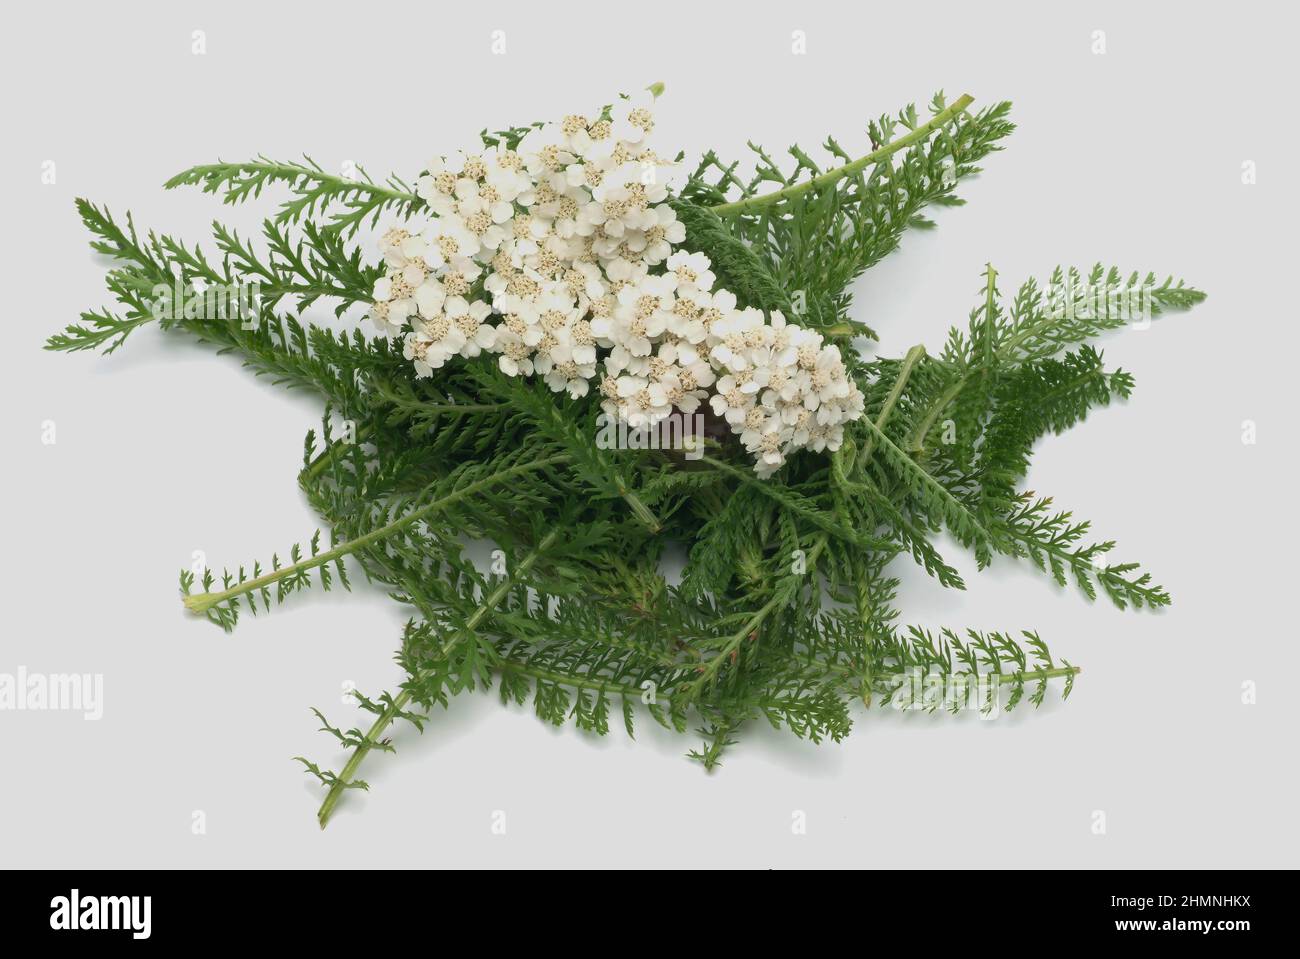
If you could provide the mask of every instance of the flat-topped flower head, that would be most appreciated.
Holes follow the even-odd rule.
[[[651,147],[654,97],[650,93],[620,100],[608,111],[576,112],[529,131],[515,146],[502,142],[431,161],[415,187],[434,219],[425,229],[400,223],[385,229],[378,243],[388,269],[375,286],[371,319],[385,334],[407,332],[402,347],[421,378],[456,358],[492,353],[507,376],[540,376],[550,389],[581,398],[596,384],[603,410],[637,428],[653,426],[674,410],[691,414],[707,402],[755,458],[759,475],[770,475],[797,448],[836,449],[842,441],[842,424],[863,416],[864,398],[848,377],[839,351],[816,332],[791,323],[780,313],[740,307],[706,254],[682,249],[686,228],[668,203],[668,182],[676,167]]]

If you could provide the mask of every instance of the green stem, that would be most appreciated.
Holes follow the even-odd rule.
[[[987,376],[991,373],[994,354],[995,324],[995,312],[997,305],[997,293],[996,282],[997,272],[991,264],[986,264],[986,286],[985,319],[983,334],[984,375]]]
[[[317,555],[246,581],[223,591],[188,595],[183,597],[185,606],[195,612],[202,613],[221,603],[250,592],[264,588],[283,579],[313,568],[317,568],[383,539],[413,523],[499,483],[524,473],[567,461],[567,455],[560,454],[531,462],[517,464],[461,487],[443,497],[388,524]]]
[[[355,775],[361,763],[378,742],[386,729],[403,710],[412,697],[411,686],[427,676],[432,669],[417,671],[406,688],[401,692],[375,721],[365,735],[363,743],[356,748],[327,794],[318,812],[319,826],[324,829],[335,807]],[[549,549],[561,535],[558,528],[548,533],[537,546],[481,603],[462,628],[440,647],[437,659],[443,660],[478,627],[484,618],[501,603],[510,589],[535,563],[539,556]]]
[[[311,295],[315,297],[328,296],[337,298],[350,304],[361,303],[371,304],[373,299],[369,291],[327,284],[314,284],[282,282],[277,279],[261,285],[260,292],[264,300],[275,303],[287,296]]]
[[[329,185],[336,192],[362,192],[383,197],[394,202],[423,205],[424,201],[415,194],[364,180],[355,180],[328,173],[316,167],[293,163],[278,163],[258,160],[246,162],[206,164],[193,167],[169,179],[164,185],[164,189],[172,189],[181,185],[198,185],[207,189],[205,181],[208,177],[234,170],[244,173],[268,174],[287,182],[305,178]],[[228,195],[234,188],[224,181],[220,186]]]
[[[938,417],[958,395],[966,383],[967,377],[963,375],[959,377],[936,399],[918,425],[909,441],[907,449],[915,458],[923,453],[926,440]]]
[[[299,479],[300,485],[305,485],[316,478],[324,468],[332,462],[339,451],[347,449],[356,443],[360,443],[367,429],[366,424],[362,424],[356,428],[354,436],[354,443],[344,443],[338,442],[332,443],[320,454],[316,457],[301,471]]]
[[[909,349],[903,360],[896,378],[887,396],[875,421],[877,431],[883,432],[883,427],[891,415],[916,364],[926,352],[924,345],[918,344]],[[875,432],[868,436],[859,462],[864,466],[873,452],[875,443]]]
[[[718,654],[700,669],[701,676],[692,682],[689,688],[692,698],[698,696],[705,684],[711,681],[723,664],[747,637],[753,636],[758,628],[770,614],[786,600],[786,594],[778,590],[773,597],[750,618],[745,625],[728,639]],[[828,533],[822,533],[817,538],[816,542],[809,551],[805,559],[807,569],[814,570],[816,562],[828,539]]]
[[[827,187],[845,177],[853,175],[900,150],[927,139],[934,130],[945,125],[967,109],[973,98],[969,95],[963,95],[951,105],[927,122],[896,140],[850,163],[781,190],[746,199],[711,207],[714,213],[722,216],[759,209],[798,197],[811,190]]]
[[[763,480],[757,479],[751,472],[737,468],[724,461],[708,456],[702,456],[699,461],[737,479],[787,509],[792,510],[824,531],[859,549],[877,549],[888,548],[887,541],[859,534],[856,530],[844,525],[838,516],[819,509],[809,503],[795,500],[775,490],[786,489],[790,494],[794,491]]]
[[[782,597],[778,595],[774,597],[758,610],[742,628],[729,638],[718,655],[701,668],[701,676],[690,684],[689,688],[692,698],[697,697],[705,684],[712,680],[723,663],[740,644],[744,640],[753,634],[771,612],[780,604]]]
[[[659,533],[662,529],[662,525],[655,515],[636,494],[619,484],[618,489],[621,496],[628,504],[636,518],[653,533]]]
[[[928,435],[938,417],[956,397],[970,380],[973,370],[969,370],[957,377],[928,410],[908,442],[908,451],[918,457],[923,453]],[[998,273],[990,264],[986,264],[986,285],[985,318],[982,342],[983,362],[979,369],[986,378],[991,374],[995,354],[994,345],[994,313],[997,303],[996,277]]]

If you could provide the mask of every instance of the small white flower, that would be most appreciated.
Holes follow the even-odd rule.
[[[388,334],[399,332],[404,327],[415,310],[414,291],[405,281],[402,270],[395,270],[377,280],[373,289],[374,301],[371,306],[370,315],[372,321],[381,332]]]
[[[666,260],[673,251],[673,244],[682,242],[685,238],[685,226],[677,219],[676,212],[665,203],[651,208],[654,220],[644,229],[642,238],[643,248],[641,252],[643,260],[649,265],[656,265]]]
[[[524,158],[525,170],[536,182],[543,176],[563,169],[575,160],[568,136],[564,133],[560,125],[552,123],[530,131],[519,144],[520,155]]]
[[[518,203],[522,206],[529,206],[533,201],[533,194],[535,183],[527,171],[525,158],[519,153],[501,145],[484,153],[484,158],[488,168],[485,184],[493,189],[502,201],[509,203]]]
[[[492,224],[501,224],[511,219],[514,214],[514,209],[512,201],[504,199],[499,191],[489,183],[480,183],[469,180],[460,180],[457,185],[457,213],[466,219],[477,213],[486,213]]]
[[[438,217],[454,214],[459,190],[463,189],[462,184],[471,183],[483,177],[487,168],[481,156],[471,151],[459,150],[449,158],[435,157],[428,165],[427,172],[417,180],[416,191]]]
[[[609,282],[609,289],[616,294],[625,286],[629,284],[635,284],[648,275],[648,266],[643,262],[633,262],[621,256],[612,258],[603,264],[603,271]]]
[[[652,372],[664,387],[670,403],[679,410],[688,413],[694,413],[708,396],[707,388],[715,382],[714,370],[703,361],[689,344],[671,342],[661,345],[656,359],[661,366],[656,373],[654,361],[650,363]]]
[[[724,315],[710,326],[709,338],[713,343],[709,354],[715,362],[735,372],[748,369],[752,366],[749,353],[755,344],[754,336],[763,326],[762,314],[755,310],[745,310]]]
[[[615,377],[625,373],[637,376],[646,376],[649,372],[649,362],[650,358],[648,354],[635,356],[631,352],[624,344],[618,343],[610,351],[604,360],[605,367],[608,374]]]
[[[601,186],[606,176],[614,167],[614,162],[612,158],[607,160],[589,160],[570,163],[564,169],[564,183],[569,189],[582,188],[591,191]]]
[[[441,268],[458,259],[471,257],[478,252],[479,246],[477,237],[466,228],[464,223],[456,214],[452,213],[437,220],[430,228],[428,233],[429,249],[424,258],[436,268]]]
[[[392,226],[383,233],[378,240],[377,245],[388,267],[399,269],[405,265],[406,258],[402,253],[402,244],[412,235],[405,226]]]
[[[531,348],[524,343],[522,339],[513,332],[503,327],[498,327],[495,334],[494,348],[500,355],[498,359],[499,368],[509,376],[527,376],[533,373],[534,367]]]
[[[426,317],[432,317],[441,311],[447,298],[446,289],[435,276],[429,276],[421,285],[414,290],[413,296],[420,315]]]
[[[839,424],[831,424],[819,428],[814,431],[809,447],[818,453],[824,450],[835,452],[841,448],[843,440],[843,427]]]
[[[780,418],[767,416],[759,423],[759,417],[754,417],[755,429],[747,429],[742,435],[742,439],[748,452],[756,457],[755,470],[762,478],[768,477],[783,465],[794,431],[782,422]]]
[[[430,319],[424,320],[406,338],[404,345],[404,356],[413,361],[418,377],[429,377],[434,369],[442,368],[450,357],[457,354],[464,341],[463,335],[445,315],[438,315]]]
[[[454,197],[457,178],[455,173],[449,170],[443,158],[435,157],[428,165],[428,170],[416,181],[416,192],[438,216],[442,216],[454,209]]]
[[[703,318],[703,313],[698,292],[678,290],[671,298],[671,302],[667,310],[667,331],[678,339],[703,348],[708,337],[708,330]],[[670,281],[671,273],[664,277]]]
[[[622,345],[634,356],[649,356],[654,343],[667,327],[668,316],[663,310],[671,299],[671,292],[662,277],[646,276],[636,283],[626,285],[619,291],[613,317],[593,322],[593,331],[597,337],[611,340]]]
[[[711,263],[707,256],[701,252],[691,253],[679,251],[669,256],[666,262],[667,274],[673,278],[679,294],[683,291],[698,290],[707,293],[711,291],[717,279],[711,269]]]
[[[638,429],[651,427],[656,425],[672,412],[667,393],[662,384],[650,381],[643,377],[633,376],[622,376],[617,379],[617,386],[620,416],[632,427]]]
[[[710,404],[715,415],[724,418],[733,429],[742,426],[751,407],[755,405],[755,392],[745,390],[730,373],[717,380],[714,393],[710,398]]]
[[[804,356],[800,355],[800,366],[806,375],[803,384],[804,406],[810,410],[816,410],[824,403],[847,397],[849,393],[849,385],[844,373],[842,358],[837,348],[831,345],[827,345],[818,350],[810,367],[806,365]]]
[[[509,236],[506,230],[496,222],[486,204],[479,200],[474,200],[459,204],[457,213],[445,218],[452,226],[460,243],[464,244],[465,248],[459,251],[461,255],[490,257]]]
[[[654,97],[648,93],[642,93],[621,101],[614,106],[613,115],[612,135],[619,141],[628,144],[639,144],[646,140],[653,131],[654,127],[653,109]]]
[[[539,362],[537,371],[543,373],[545,382],[553,392],[567,391],[571,397],[576,399],[587,394],[589,390],[589,380],[596,375],[596,363],[578,363],[569,352],[566,358],[548,363],[545,370]]]
[[[573,321],[564,333],[573,361],[581,365],[594,367],[597,361],[597,353],[594,335],[592,331],[590,321],[583,319]]]
[[[485,302],[477,300],[469,304],[463,297],[453,296],[446,301],[446,315],[453,325],[463,341],[458,348],[459,355],[468,358],[478,356],[484,349],[491,349],[495,341],[496,329],[485,322],[491,312],[490,306]]]

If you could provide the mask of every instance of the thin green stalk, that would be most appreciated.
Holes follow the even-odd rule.
[[[933,402],[914,431],[908,443],[907,450],[915,456],[919,455],[924,452],[925,442],[938,417],[953,401],[965,385],[967,380],[967,376],[960,376]]]
[[[967,109],[974,98],[969,95],[964,95],[929,121],[896,140],[850,163],[781,190],[746,199],[723,204],[712,207],[713,212],[721,216],[761,209],[790,199],[794,199],[811,190],[827,187],[841,179],[855,174],[900,150],[927,139],[933,131],[945,125]]]
[[[653,533],[659,533],[662,529],[662,525],[656,516],[635,493],[619,484],[618,489],[621,496],[627,503],[638,520]]]
[[[277,163],[265,160],[243,162],[207,164],[193,167],[169,179],[164,185],[164,189],[172,189],[181,185],[204,185],[205,178],[234,169],[247,173],[258,173],[273,176],[282,180],[293,180],[305,178],[326,184],[335,192],[362,192],[382,197],[391,202],[423,206],[423,201],[417,194],[364,180],[349,179],[342,176],[328,173],[318,167],[292,163]],[[223,183],[221,187],[230,192],[230,188]],[[214,187],[206,192],[216,192]]]
[[[986,264],[986,286],[985,319],[983,334],[983,368],[986,378],[992,370],[994,354],[995,322],[995,313],[997,306],[997,293],[996,282],[997,272],[991,264]]]
[[[838,515],[825,512],[810,503],[793,500],[789,496],[776,492],[776,484],[757,479],[751,472],[739,469],[721,460],[708,456],[702,456],[699,461],[733,477],[786,508],[793,510],[813,524],[856,548],[865,549],[887,548],[886,541],[861,534],[843,524]],[[788,493],[794,492],[786,488]]]
[[[969,370],[954,381],[929,408],[908,442],[908,451],[917,456],[923,453],[928,435],[938,417],[965,387],[973,371]],[[994,345],[994,313],[997,302],[996,278],[998,273],[990,264],[986,264],[985,319],[982,344],[983,362],[979,368],[987,377],[993,368],[995,354]]]
[[[183,597],[185,606],[195,612],[202,613],[221,603],[250,592],[264,588],[285,578],[329,563],[387,537],[413,523],[499,483],[525,473],[567,461],[567,455],[560,454],[531,462],[517,464],[466,485],[431,503],[383,526],[314,556],[259,576],[222,591],[187,595]]]
[[[774,609],[781,604],[783,597],[777,595],[772,598],[751,617],[744,626],[729,638],[717,656],[700,668],[700,677],[692,682],[689,688],[691,697],[696,698],[703,690],[704,685],[713,679],[723,663],[746,638],[752,635]]]
[[[323,801],[318,813],[319,826],[324,829],[335,807],[355,775],[362,761],[380,740],[379,738],[410,701],[412,694],[409,687],[401,692],[375,721],[365,735],[363,743],[356,747]],[[558,527],[546,535],[534,550],[520,562],[513,573],[503,578],[502,582],[483,600],[462,628],[440,647],[438,659],[444,659],[463,641],[470,636],[488,614],[498,606],[518,579],[528,572],[541,554],[551,547],[560,536]],[[417,671],[411,682],[416,683],[429,674],[432,669]]]
[[[692,682],[689,688],[693,699],[701,692],[705,684],[711,681],[723,664],[738,648],[745,639],[756,635],[756,631],[771,613],[787,600],[787,595],[778,590],[773,597],[751,617],[741,629],[728,638],[718,654],[700,669],[701,676]],[[805,561],[807,569],[813,570],[820,554],[825,547],[828,539],[828,533],[822,533],[817,538],[815,543],[809,550]]]
[[[337,453],[341,450],[350,448],[353,444],[336,442],[331,444],[320,454],[311,461],[300,473],[299,481],[301,485],[305,485],[316,478],[324,468],[333,462]],[[356,429],[354,435],[354,444],[362,441],[368,429],[367,425],[361,424]]]
[[[892,413],[916,364],[926,353],[924,345],[918,344],[909,349],[903,360],[898,373],[875,421],[876,429],[881,432]],[[875,433],[868,435],[859,463],[863,465],[868,461],[874,449],[875,441]]]

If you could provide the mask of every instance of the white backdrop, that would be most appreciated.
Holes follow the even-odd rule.
[[[1295,437],[1294,164],[1300,142],[1289,109],[1296,16],[1273,4],[888,4],[132,4],[49,4],[14,6],[4,33],[3,254],[11,336],[0,356],[5,463],[0,671],[103,673],[104,717],[0,710],[0,864],[11,865],[1147,865],[1297,865],[1293,575]],[[1136,374],[1135,397],[1040,445],[1028,485],[1076,511],[1171,589],[1175,605],[1161,614],[1116,612],[1003,560],[957,595],[908,570],[901,600],[908,619],[925,624],[1035,630],[1084,671],[1070,700],[995,721],[864,712],[846,744],[815,747],[756,727],[713,776],[682,757],[695,743],[642,725],[637,742],[555,730],[488,697],[462,698],[424,732],[400,729],[397,755],[366,760],[370,794],[351,793],[324,834],[313,817],[323,791],[289,757],[342,764],[308,706],[347,727],[364,716],[341,701],[345,681],[375,693],[401,679],[391,659],[405,611],[374,590],[304,596],[228,636],[181,612],[175,576],[199,549],[216,568],[281,551],[317,527],[294,482],[304,432],[319,421],[316,400],[278,390],[184,339],[144,330],[112,357],[42,353],[43,338],[108,298],[72,203],[80,195],[196,242],[214,216],[250,228],[271,203],[233,211],[197,191],[163,193],[161,182],[191,164],[264,154],[415,175],[430,155],[469,143],[478,130],[568,113],[662,79],[657,138],[662,146],[740,156],[748,138],[777,150],[834,136],[850,151],[865,152],[865,121],[935,92],[1014,101],[1018,131],[961,192],[970,205],[938,213],[939,230],[915,235],[858,284],[857,311],[894,355],[966,321],[986,260],[999,268],[1004,292],[1061,262],[1177,273],[1211,295],[1200,308],[1106,340],[1107,358]],[[792,54],[793,31],[805,31],[807,54]],[[205,31],[206,54],[192,54],[193,30]]]

